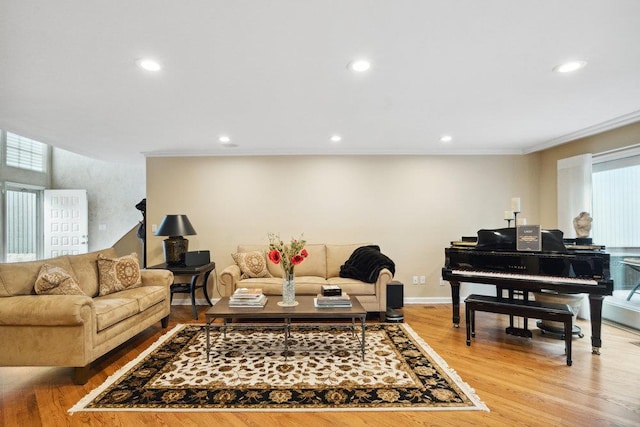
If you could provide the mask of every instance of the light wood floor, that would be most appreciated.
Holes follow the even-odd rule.
[[[67,410],[82,397],[150,345],[165,332],[159,324],[142,333],[95,363],[95,373],[85,386],[76,386],[71,381],[71,370],[66,368],[0,368],[0,426],[57,426],[74,425],[137,426],[311,426],[388,426],[403,427],[423,425],[560,426],[623,426],[640,425],[640,334],[603,324],[603,347],[599,356],[591,354],[589,322],[577,321],[587,336],[573,340],[573,367],[566,366],[563,341],[541,336],[536,328],[532,340],[505,335],[506,316],[477,312],[477,336],[470,347],[465,346],[465,328],[452,328],[450,305],[412,305],[404,308],[405,321],[470,385],[490,408],[490,412],[473,411],[431,412],[332,412],[310,413],[206,413],[110,412],[67,414]],[[173,306],[170,324],[194,322],[189,306]],[[205,307],[199,308],[199,322],[203,324]]]

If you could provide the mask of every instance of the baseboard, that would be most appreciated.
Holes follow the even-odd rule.
[[[187,297],[188,298],[176,298],[175,295],[171,305],[186,305],[191,306],[191,299]],[[206,299],[202,298],[196,298],[196,305],[199,306],[204,306],[208,305]],[[212,303],[214,304],[221,298],[212,298],[214,297],[210,298]]]
[[[412,304],[421,304],[425,305],[436,304],[451,304],[451,297],[408,297],[403,300],[405,305]]]

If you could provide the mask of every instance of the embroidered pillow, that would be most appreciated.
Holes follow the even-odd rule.
[[[251,252],[231,254],[234,260],[241,270],[241,279],[252,278],[264,278],[273,277],[268,271],[266,255],[264,252],[258,251],[251,251]]]
[[[117,258],[108,258],[100,253],[97,258],[99,277],[99,296],[107,295],[116,292],[141,286],[141,276],[137,253]]]
[[[43,264],[41,268],[35,283],[34,289],[36,294],[43,295],[86,295],[79,286],[77,280],[63,268],[47,264]]]

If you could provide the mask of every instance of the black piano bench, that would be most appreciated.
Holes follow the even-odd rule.
[[[566,365],[572,366],[571,354],[573,319],[573,312],[570,306],[565,304],[541,303],[540,302],[472,294],[465,299],[466,328],[466,342],[467,346],[471,346],[471,337],[475,337],[475,311],[480,311],[553,321],[564,323],[564,328],[566,359]]]

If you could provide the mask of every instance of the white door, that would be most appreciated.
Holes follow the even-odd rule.
[[[88,207],[86,190],[44,190],[44,257],[49,258],[64,255],[73,255],[88,252]]]

